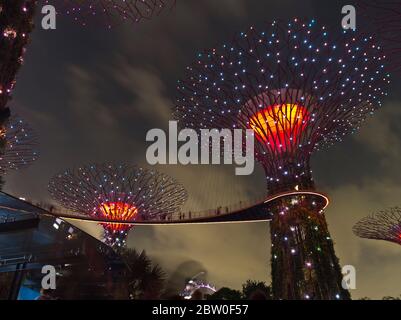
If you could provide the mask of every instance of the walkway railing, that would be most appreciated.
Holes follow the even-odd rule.
[[[237,221],[247,221],[246,213],[257,207],[280,198],[291,196],[313,195],[319,197],[322,201],[322,211],[328,205],[329,201],[327,196],[314,190],[293,190],[279,193],[271,196],[265,195],[252,200],[245,201],[241,201],[233,205],[222,206],[212,209],[201,211],[194,211],[178,212],[153,219],[137,221],[119,221],[114,223],[138,224],[156,224],[193,223],[207,223],[211,220],[218,222],[224,222],[224,218],[227,218],[227,221],[234,221],[228,217],[241,213],[241,217],[236,217]],[[45,205],[36,205],[38,209],[46,210],[46,213],[55,217],[55,218],[91,221],[99,223],[113,223],[111,220],[94,218],[87,215],[77,213],[63,208],[50,205]],[[253,218],[252,221],[261,220],[269,220],[261,215],[260,219]]]

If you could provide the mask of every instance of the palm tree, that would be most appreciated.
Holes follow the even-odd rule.
[[[139,253],[134,249],[122,249],[120,253],[128,268],[126,276],[129,294],[131,299],[158,299],[162,292],[165,279],[165,274],[159,265],[153,265],[152,262],[147,255],[145,251]]]

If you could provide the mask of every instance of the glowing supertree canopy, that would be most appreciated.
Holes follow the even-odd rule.
[[[154,220],[165,219],[168,215],[178,211],[180,207],[187,199],[187,194],[183,186],[167,175],[151,170],[129,165],[93,164],[71,170],[68,170],[53,177],[49,184],[49,191],[52,197],[66,208],[71,210],[79,216],[83,214],[91,217],[95,220],[106,220],[107,222],[101,223],[105,230],[105,242],[112,246],[123,247],[128,231],[133,227],[128,224],[118,222],[133,222],[143,220]]]
[[[309,159],[313,151],[341,140],[346,134],[355,132],[368,114],[372,113],[380,105],[389,79],[384,67],[383,53],[370,36],[360,39],[345,34],[338,45],[331,37],[325,27],[318,27],[314,21],[308,23],[295,19],[289,23],[274,22],[262,31],[252,28],[236,37],[234,41],[217,48],[199,54],[197,62],[187,68],[187,73],[184,79],[178,83],[178,96],[174,114],[182,127],[197,128],[253,128],[257,142],[255,147],[256,157],[265,169],[270,190],[280,189],[289,185],[298,184],[302,186],[305,180],[310,180]]]
[[[382,240],[393,242],[401,245],[401,208],[395,207],[387,210],[381,211],[371,216],[366,217],[359,221],[353,228],[354,233],[358,236],[362,238]]]
[[[389,59],[390,67],[395,71],[401,72],[401,0],[359,0],[356,2],[357,6],[357,15],[360,11],[363,15],[358,15],[357,21],[363,21],[368,32],[375,34],[382,44]],[[359,17],[363,17],[360,20]]]
[[[37,138],[33,131],[23,120],[16,117],[10,117],[0,129],[0,139],[2,146],[0,154],[0,172],[3,174],[9,170],[16,170],[29,165],[38,158],[38,143]]]
[[[246,32],[242,32],[231,42],[199,54],[197,62],[188,67],[185,77],[177,84],[178,94],[174,115],[182,127],[195,128],[238,129],[253,129],[256,138],[255,147],[255,156],[265,169],[267,185],[270,194],[278,194],[283,191],[295,190],[299,191],[314,189],[309,162],[314,151],[342,140],[345,135],[355,132],[368,115],[381,105],[389,79],[385,69],[385,56],[372,37],[360,37],[346,32],[333,37],[325,27],[318,26],[314,20],[307,22],[295,19],[288,23],[274,22],[261,31],[252,27]],[[341,287],[341,271],[322,210],[321,198],[300,193],[297,195],[279,198],[272,206],[273,219],[270,224],[272,243],[272,282],[273,294],[276,299],[348,299],[350,294]]]
[[[34,27],[34,18],[38,5],[50,4],[54,6],[59,14],[68,16],[82,25],[86,25],[88,22],[101,21],[106,24],[109,28],[117,23],[126,21],[137,22],[149,19],[160,14],[163,11],[173,8],[175,4],[175,0],[11,0],[0,0],[0,125],[9,115],[8,111],[4,112],[9,101],[16,83],[16,75],[20,67],[24,61],[24,54],[29,40],[29,36]]]
[[[58,12],[64,15],[69,16],[75,21],[79,22],[83,25],[87,25],[88,19],[102,21],[106,23],[109,28],[119,22],[127,21],[137,23],[144,20],[148,20],[155,16],[158,16],[162,11],[172,9],[177,1],[175,0],[46,0],[46,3],[52,4],[57,8]]]

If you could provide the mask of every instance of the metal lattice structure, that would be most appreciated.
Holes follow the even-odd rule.
[[[52,197],[64,207],[74,212],[77,218],[83,215],[90,216],[93,220],[100,219],[109,221],[101,223],[105,230],[105,242],[112,246],[123,246],[128,232],[133,226],[126,224],[119,224],[118,222],[129,222],[166,219],[165,217],[176,212],[187,199],[187,193],[181,184],[177,183],[173,178],[154,170],[146,169],[133,165],[93,164],[74,169],[68,170],[53,177],[49,184],[49,191]]]
[[[0,125],[4,117],[2,114],[7,107],[7,104],[10,99],[16,83],[16,74],[24,60],[25,47],[29,40],[29,35],[33,28],[33,18],[37,2],[36,0],[15,0],[11,1],[0,1]]]
[[[401,208],[396,207],[381,211],[371,216],[366,217],[359,221],[353,228],[354,233],[358,236],[362,238],[381,240],[393,242],[401,245]]]
[[[186,77],[177,84],[178,94],[174,115],[182,127],[195,128],[230,128],[253,129],[257,140],[255,147],[256,158],[265,168],[269,190],[273,191],[297,184],[301,186],[310,180],[310,156],[315,150],[342,140],[345,135],[356,131],[367,116],[380,106],[389,79],[384,66],[383,52],[375,44],[374,40],[368,37],[361,39],[345,34],[338,43],[328,33],[325,27],[318,27],[314,21],[307,23],[296,19],[290,23],[274,22],[263,30],[252,28],[236,37],[233,41],[217,48],[200,53],[197,61],[187,68]]]
[[[30,165],[38,158],[38,140],[32,128],[20,118],[16,117],[10,117],[0,129],[0,138],[2,145],[0,153],[0,172],[3,174],[10,170],[17,170]]]
[[[82,25],[86,25],[88,19],[101,21],[107,24],[108,28],[118,23],[126,21],[136,23],[150,19],[161,14],[163,11],[170,10],[175,6],[176,0],[46,0],[46,3],[54,5],[60,14],[71,17],[75,21],[81,23]]]
[[[365,24],[364,28],[370,33],[375,34],[383,46],[390,60],[390,66],[394,71],[401,72],[401,0],[359,0],[355,3],[357,4],[357,12],[362,14],[357,16],[362,18],[356,21],[361,21]]]
[[[268,193],[272,195],[291,190],[315,190],[310,167],[310,159],[313,152],[343,140],[344,136],[355,132],[368,116],[381,105],[390,79],[385,66],[386,61],[384,53],[371,36],[360,36],[346,32],[332,36],[326,27],[318,25],[314,20],[308,21],[294,19],[288,23],[274,22],[261,30],[252,27],[224,45],[199,53],[197,61],[188,67],[184,78],[178,82],[178,93],[176,105],[173,112],[181,127],[200,129],[252,129],[255,137],[255,157],[265,169]],[[341,287],[341,272],[319,199],[305,195],[277,198],[270,206],[273,216],[270,226],[272,242],[272,280],[273,294],[276,299],[349,299],[349,293]]]

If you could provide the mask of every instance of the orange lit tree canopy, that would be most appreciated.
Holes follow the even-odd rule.
[[[310,157],[314,150],[342,140],[346,134],[355,132],[368,115],[381,105],[390,79],[385,67],[386,60],[382,51],[373,38],[356,34],[343,33],[333,36],[324,26],[320,26],[313,20],[307,22],[297,19],[288,22],[273,22],[261,30],[252,27],[236,36],[234,40],[223,45],[198,54],[198,60],[188,67],[182,80],[178,81],[176,105],[173,112],[181,127],[200,129],[225,128],[253,129],[256,137],[255,151],[257,159],[265,168],[269,188],[290,183],[300,184],[311,179],[309,164]]]
[[[271,153],[291,152],[291,149],[297,146],[300,139],[303,133],[307,128],[309,115],[307,108],[297,104],[286,103],[288,104],[278,104],[268,105],[257,112],[249,118],[249,126],[254,130],[256,138],[263,144],[266,145]],[[252,107],[253,101],[248,102],[250,108]]]

